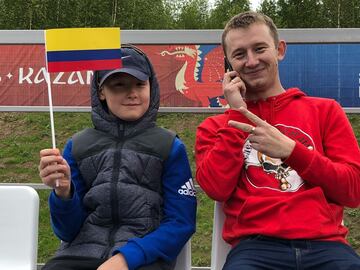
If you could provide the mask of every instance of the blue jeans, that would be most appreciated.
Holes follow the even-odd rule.
[[[337,242],[300,240],[287,240],[257,235],[242,239],[228,254],[223,270],[314,270],[360,270],[360,258],[352,248],[345,244]]]

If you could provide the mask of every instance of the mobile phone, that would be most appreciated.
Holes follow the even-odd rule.
[[[225,68],[225,72],[233,71],[233,69],[228,59],[226,58],[228,57],[224,57],[224,62],[225,62],[224,66]]]
[[[228,57],[224,57],[224,62],[225,62],[224,66],[225,68],[225,72],[233,71],[234,69],[233,70],[232,66],[227,58]],[[241,95],[245,101],[245,99],[244,92],[241,92]],[[230,79],[233,79],[237,76],[235,76]],[[244,82],[245,84],[246,86],[246,82]],[[241,76],[240,79],[242,79]]]

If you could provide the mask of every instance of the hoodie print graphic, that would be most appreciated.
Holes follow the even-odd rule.
[[[243,151],[245,166],[245,173],[247,181],[255,188],[263,188],[283,192],[295,192],[299,190],[304,183],[303,179],[292,168],[279,158],[272,158],[252,148],[251,143],[246,139],[243,149]],[[310,150],[315,150],[315,145],[311,137],[300,129],[296,127],[280,124],[276,124],[275,127],[285,135],[296,141],[300,142]]]

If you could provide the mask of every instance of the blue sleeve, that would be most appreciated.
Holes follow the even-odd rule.
[[[177,138],[175,138],[169,158],[165,161],[163,176],[162,178],[164,202],[163,208],[164,216],[159,227],[154,231],[142,238],[131,238],[126,245],[118,249],[115,253],[119,252],[123,254],[128,264],[129,270],[134,270],[140,266],[150,264],[159,259],[167,261],[174,261],[183,247],[195,231],[196,219],[196,208],[197,204],[195,194],[195,190],[192,178],[191,171],[184,144]]]
[[[72,156],[72,142],[70,139],[65,147],[63,154],[64,159],[68,162],[71,172],[71,182],[73,194],[72,198],[65,200],[58,197],[54,191],[52,191],[49,197],[49,204],[51,219],[51,225],[54,232],[57,237],[66,242],[73,240],[78,233],[86,216],[86,212],[83,207],[82,202],[85,192],[85,185],[75,161]]]

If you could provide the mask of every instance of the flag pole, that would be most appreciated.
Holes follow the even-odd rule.
[[[47,82],[48,89],[49,107],[53,148],[56,148],[52,100],[50,72],[64,72],[86,70],[104,70],[120,68],[122,66],[121,55],[121,51],[120,28],[110,27],[112,28],[82,28],[56,29],[44,30],[46,67],[45,78]],[[60,181],[56,180],[56,187],[59,187]]]
[[[53,107],[52,99],[51,82],[50,73],[48,72],[48,68],[47,53],[45,53],[46,73],[45,71],[46,77],[45,79],[47,83],[48,95],[49,106],[50,120],[51,129],[52,147],[54,149],[56,149],[55,130],[54,126]],[[57,187],[59,187],[59,181],[57,178],[55,185]],[[46,42],[46,31],[44,31],[44,39]],[[45,41],[45,45],[46,47],[46,43]],[[45,51],[47,51],[46,49],[45,47]]]
[[[50,75],[47,71],[46,74],[46,80],[47,82],[49,107],[50,119],[51,128],[52,146],[54,150],[56,147],[55,134],[54,121],[53,112],[52,95],[51,86]]]

